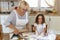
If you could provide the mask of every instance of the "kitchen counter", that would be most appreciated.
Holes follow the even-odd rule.
[[[60,16],[60,14],[45,14],[43,15],[50,16]],[[9,15],[11,13],[9,12],[3,12],[1,13],[0,11],[0,15]],[[34,16],[38,14],[36,14],[31,14],[28,16]]]

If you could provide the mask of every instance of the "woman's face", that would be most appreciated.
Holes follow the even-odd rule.
[[[28,7],[26,6],[22,7],[22,11],[21,9],[22,13],[25,13],[27,11]]]
[[[24,3],[23,3],[19,6],[21,6],[21,12],[24,13],[26,12],[29,7],[28,5],[24,5]]]
[[[38,19],[38,23],[41,24],[42,22],[42,16],[39,16]]]

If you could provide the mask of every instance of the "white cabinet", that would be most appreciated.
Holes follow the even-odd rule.
[[[59,34],[60,34],[60,16],[45,16],[45,19],[48,26],[48,29],[52,30]]]
[[[1,24],[3,24],[5,20],[6,20],[9,15],[1,15]]]
[[[8,33],[9,32],[8,28],[3,25],[4,21],[6,20],[9,15],[0,15],[1,19],[2,29],[3,33]]]
[[[50,29],[52,29],[58,32],[60,32],[60,16],[51,16],[50,19],[51,17],[50,25]]]

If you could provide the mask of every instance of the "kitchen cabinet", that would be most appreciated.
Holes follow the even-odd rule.
[[[55,30],[57,33],[60,32],[60,16],[50,16],[50,23],[49,21],[50,27],[48,28]]]
[[[9,15],[0,15],[1,19],[2,31],[4,33],[8,33],[9,32],[8,28],[3,25],[5,24],[3,24],[5,20],[6,20]]]

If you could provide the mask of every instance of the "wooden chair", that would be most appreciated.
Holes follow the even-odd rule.
[[[34,25],[30,25],[32,26],[32,32],[35,32]],[[46,29],[45,33],[47,33],[47,26],[46,24]]]
[[[32,32],[35,32],[34,25],[31,25]]]

